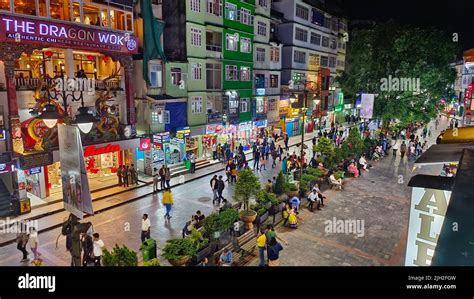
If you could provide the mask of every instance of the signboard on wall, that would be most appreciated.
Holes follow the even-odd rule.
[[[29,169],[34,167],[45,166],[49,165],[53,163],[53,156],[51,152],[44,152],[46,153],[41,153],[29,155],[26,155],[20,156],[19,162],[20,164],[20,168],[24,170]]]
[[[78,127],[60,124],[58,126],[60,159],[61,165],[61,178],[63,194],[64,208],[82,220],[84,212],[93,216],[93,211],[91,195],[84,160],[84,156],[80,133]]]
[[[364,118],[369,119],[373,117],[373,113],[374,99],[375,95],[373,94],[362,94],[361,97],[360,116],[362,118]]]
[[[16,42],[42,44],[47,47],[55,47],[77,48],[100,51],[111,51],[132,54],[138,53],[138,39],[125,32],[99,30],[91,26],[84,26],[68,23],[52,22],[30,18],[24,16],[16,17],[4,14],[0,14],[0,41]]]
[[[405,266],[429,266],[431,262],[441,230],[449,203],[451,195],[451,191],[414,187],[412,192],[406,253]]]

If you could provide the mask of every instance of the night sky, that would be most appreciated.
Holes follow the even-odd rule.
[[[451,34],[455,32],[459,34],[459,42],[463,51],[474,47],[474,0],[452,0],[446,1],[434,0],[430,1],[420,0],[341,0],[343,9],[350,20],[363,20],[386,21],[392,19],[400,23],[422,27],[427,26],[433,26],[445,30]]]

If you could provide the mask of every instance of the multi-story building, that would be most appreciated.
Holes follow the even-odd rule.
[[[262,128],[268,128],[268,130],[279,123],[278,104],[280,97],[281,59],[281,54],[282,44],[275,40],[270,40],[271,37],[272,25],[276,20],[271,19],[271,0],[257,0],[256,5],[256,11],[254,21],[254,42],[253,46],[254,58],[254,83],[252,109],[253,119],[257,127]]]
[[[120,164],[134,164],[140,140],[135,138],[135,109],[132,54],[137,53],[138,47],[135,31],[133,0],[89,1],[58,0],[40,1],[14,1],[0,2],[0,109],[2,132],[7,132],[0,144],[2,170],[0,176],[0,194],[11,194],[20,199],[30,198],[32,206],[49,203],[61,199],[62,185],[60,169],[56,121],[48,121],[38,118],[47,104],[53,105],[52,112],[73,120],[80,113],[89,111],[98,119],[89,132],[81,133],[90,187],[92,191],[117,184],[115,171]],[[54,92],[49,93],[57,78],[69,86],[60,90],[69,96],[64,100]],[[78,78],[87,85],[78,87]],[[10,207],[0,203],[1,210]],[[72,100],[73,93],[77,100]]]
[[[319,118],[329,116],[328,127],[333,121],[333,116],[328,114],[329,102],[329,86],[336,75],[338,51],[339,18],[324,11],[324,6],[318,1],[288,0],[274,0],[273,9],[284,15],[284,21],[278,25],[278,37],[283,44],[282,55],[283,59],[281,76],[283,85],[291,85],[304,79],[313,83],[306,87],[310,92],[306,105],[310,108],[308,114]],[[291,108],[287,122],[292,124],[287,126],[288,130],[297,133],[301,130],[301,125],[297,119],[290,117],[297,114]],[[299,104],[294,104],[299,108],[304,97],[299,93]],[[308,130],[312,130],[312,123],[305,124]]]

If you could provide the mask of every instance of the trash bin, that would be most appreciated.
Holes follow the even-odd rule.
[[[157,257],[156,251],[157,253],[156,241],[153,239],[149,239],[143,243],[141,249],[143,256],[143,261],[145,262]]]

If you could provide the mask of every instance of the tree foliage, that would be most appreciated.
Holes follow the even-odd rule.
[[[385,120],[398,119],[404,122],[425,121],[437,114],[437,105],[442,97],[450,97],[454,95],[452,85],[455,80],[455,70],[449,64],[455,61],[457,47],[449,35],[434,29],[424,29],[404,27],[392,22],[379,24],[371,29],[354,30],[348,49],[347,63],[348,67],[337,79],[345,93],[355,98],[355,94],[361,92],[378,94],[375,99],[374,108],[374,117]],[[420,80],[420,92],[406,91],[381,90],[382,79],[388,79],[390,75],[394,78],[411,78]]]
[[[253,196],[259,191],[261,187],[259,179],[253,172],[251,169],[244,169],[239,172],[237,181],[235,189],[234,198],[237,202],[243,202],[248,211],[249,205],[249,199]]]

